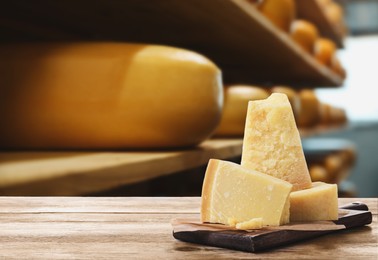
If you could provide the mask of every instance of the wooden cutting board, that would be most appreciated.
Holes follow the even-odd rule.
[[[336,221],[329,221],[302,223],[295,223],[275,228],[267,228],[251,231],[233,230],[224,225],[216,224],[203,224],[196,220],[190,220],[178,219],[172,220],[173,232],[173,236],[177,239],[182,241],[206,245],[231,249],[250,252],[255,252],[267,250],[276,247],[313,238],[333,232],[363,226],[372,223],[372,215],[367,206],[364,204],[356,202],[351,204],[346,205],[339,208],[339,219]]]

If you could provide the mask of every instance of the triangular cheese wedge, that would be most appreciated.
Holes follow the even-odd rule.
[[[273,93],[266,100],[250,101],[248,107],[245,129],[241,164],[243,167],[261,172],[289,182],[293,185],[293,190],[299,190],[311,187],[311,180],[305,159],[299,133],[295,121],[292,109],[286,94],[277,93]]]
[[[292,187],[290,183],[256,171],[246,169],[235,163],[219,160],[211,159],[208,164],[203,185],[202,194],[201,217],[202,222],[219,223],[234,226],[239,223],[243,226],[250,227],[252,222],[254,228],[256,219],[262,218],[262,224],[258,225],[280,226],[289,222],[289,216],[290,194]]]

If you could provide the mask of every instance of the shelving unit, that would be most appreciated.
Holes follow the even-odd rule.
[[[46,41],[121,41],[170,45],[190,49],[205,55],[215,62],[222,70],[225,84],[245,83],[257,85],[286,84],[296,88],[307,87],[337,87],[342,85],[343,79],[328,68],[320,64],[312,57],[293,42],[288,35],[275,27],[249,3],[243,0],[218,1],[214,0],[193,0],[189,1],[163,0],[156,1],[144,0],[104,1],[100,0],[60,1],[36,0],[16,0],[4,2],[0,10],[0,43],[11,44],[15,42]],[[211,139],[196,148],[176,151],[142,151],[138,152],[120,151],[70,151],[62,152],[6,151],[0,152],[0,195],[79,195],[97,192],[123,185],[135,183],[193,168],[206,164],[210,158],[227,159],[241,155],[242,139]],[[303,130],[300,135],[307,137],[330,129]]]
[[[17,0],[9,1],[3,5],[0,11],[0,31],[2,42],[27,41],[117,41],[140,42],[170,45],[190,49],[205,55],[214,61],[222,70],[225,82],[230,84],[239,83],[267,85],[272,83],[279,84],[289,84],[294,87],[313,86],[321,87],[338,86],[342,85],[343,79],[326,67],[321,65],[312,57],[293,42],[287,34],[276,28],[247,1],[241,0],[218,1],[214,0],[196,0],[186,1],[166,0],[152,1],[146,0],[108,1],[97,0],[93,1],[85,0],[78,1],[74,4],[68,1]]]
[[[227,159],[241,156],[243,139],[239,138],[229,139],[209,139],[196,148],[177,150],[155,151],[37,151],[6,151],[0,152],[0,195],[20,195],[24,194],[35,195],[79,195],[100,192],[121,186],[150,180],[155,178],[172,174],[181,171],[195,168],[207,164],[209,158]],[[328,128],[320,127],[313,129],[300,129],[300,135],[304,138],[320,134],[327,131],[340,131],[340,127]]]
[[[103,191],[123,185],[135,183],[174,173],[180,171],[190,169],[207,164],[209,158],[227,159],[241,155],[242,139],[212,139],[195,148],[185,150],[165,151],[74,151],[65,152],[49,151],[44,152],[24,151],[0,152],[0,195],[79,195]]]

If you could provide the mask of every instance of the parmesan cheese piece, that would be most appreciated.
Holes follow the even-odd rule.
[[[237,164],[230,162],[219,160],[211,159],[207,168],[203,185],[202,194],[201,217],[202,222],[219,223],[233,225],[256,218],[262,218],[265,225],[277,226],[288,223],[289,207],[289,195],[292,188],[291,184],[287,182],[262,173],[244,168]]]
[[[286,95],[279,93],[273,93],[268,99],[249,102],[245,129],[241,165],[246,168],[255,170],[289,182],[293,185],[293,191],[309,188],[311,187],[311,180],[305,159],[300,138],[299,132],[296,126],[292,108]]]
[[[248,221],[241,222],[236,224],[236,229],[244,230],[255,229],[261,229],[263,226],[263,219],[261,218],[254,218]]]
[[[290,195],[290,221],[310,221],[333,220],[338,220],[338,199],[337,184],[329,184],[321,182],[315,182],[312,184],[312,188],[304,190],[292,192]]]

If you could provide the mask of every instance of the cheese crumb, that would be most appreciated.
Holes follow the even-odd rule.
[[[238,222],[237,221],[236,219],[232,217],[233,218],[228,218],[228,222],[227,220],[229,226],[234,227],[236,226]]]
[[[263,218],[253,218],[247,221],[241,222],[236,224],[236,229],[243,230],[257,229],[261,229],[263,226]]]

